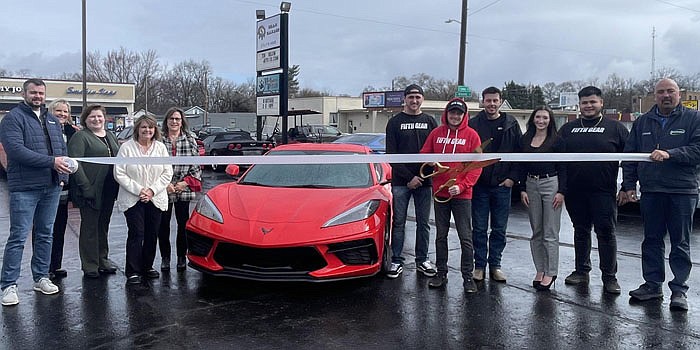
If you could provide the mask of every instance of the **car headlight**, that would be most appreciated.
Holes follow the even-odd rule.
[[[204,195],[197,204],[195,208],[196,212],[205,217],[215,221],[223,224],[223,218],[220,212],[211,199],[206,195]]]
[[[380,204],[380,200],[369,200],[346,211],[336,216],[325,223],[322,227],[327,227],[349,223],[366,219],[375,213],[378,208]]]

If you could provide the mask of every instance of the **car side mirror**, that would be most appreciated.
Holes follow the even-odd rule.
[[[226,166],[225,173],[231,176],[235,176],[239,175],[240,171],[240,169],[238,165],[234,164],[230,164]]]

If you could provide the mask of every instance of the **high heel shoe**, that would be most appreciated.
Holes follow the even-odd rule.
[[[558,276],[552,276],[552,279],[550,283],[546,285],[540,283],[534,287],[539,291],[548,291],[555,284],[557,277]]]

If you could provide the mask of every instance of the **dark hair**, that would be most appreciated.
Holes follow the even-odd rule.
[[[43,80],[35,78],[33,78],[26,80],[23,84],[23,91],[25,91],[27,90],[29,85],[32,84],[36,86],[46,86],[45,82]]]
[[[169,118],[176,112],[180,114],[181,118],[181,126],[180,130],[183,135],[186,135],[189,129],[189,127],[185,117],[185,114],[183,110],[177,107],[171,107],[166,111],[164,119],[162,125],[162,131],[163,135],[168,135],[169,131],[167,124]]]
[[[86,120],[89,115],[95,110],[99,110],[102,111],[104,117],[106,118],[107,114],[106,113],[106,109],[102,106],[98,104],[94,104],[87,107],[87,108],[82,111],[80,118],[80,123],[83,128],[87,128],[87,124]]]
[[[157,122],[155,118],[145,114],[135,120],[133,127],[134,132],[132,138],[136,141],[138,141],[138,134],[139,134],[138,130],[141,124],[144,123],[154,128],[154,133],[153,140],[161,141],[161,135],[160,131],[157,127]]]
[[[594,95],[602,98],[602,91],[598,88],[594,86],[588,86],[586,87],[585,87],[579,91],[578,96],[580,98],[592,96]]]
[[[499,99],[502,99],[501,90],[493,86],[487,88],[482,91],[482,100],[486,94],[497,94],[499,95]]]
[[[544,110],[549,114],[550,121],[547,128],[547,134],[545,140],[539,148],[542,152],[547,152],[557,138],[557,128],[552,109],[547,106],[544,105],[534,108],[527,122],[527,129],[525,133],[522,138],[522,145],[526,146],[530,144],[536,132],[536,127],[534,121],[535,115],[538,113],[536,112]]]

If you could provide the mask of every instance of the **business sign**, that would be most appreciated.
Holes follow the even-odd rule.
[[[0,93],[1,93],[5,92],[14,94],[17,93],[21,93],[22,91],[22,86],[0,86]]]
[[[256,53],[278,47],[281,45],[281,33],[280,31],[281,25],[280,21],[281,17],[277,15],[259,21],[257,22],[256,31]]]
[[[457,90],[455,94],[455,97],[464,98],[470,97],[471,96],[471,92],[469,87],[468,86],[460,85],[458,87],[457,85]]]
[[[682,101],[683,106],[690,109],[698,110],[698,100],[684,100],[686,101]]]
[[[280,84],[281,74],[270,74],[272,75],[261,76],[257,77],[256,90],[256,96],[280,95]]]
[[[579,102],[578,94],[575,92],[564,92],[560,93],[560,98],[559,105],[560,107],[564,107],[577,106]]]
[[[280,68],[281,66],[281,60],[280,47],[269,50],[256,53],[256,71],[263,71]]]
[[[383,108],[402,107],[403,103],[403,91],[386,91],[384,92],[367,92],[363,93],[363,108]]]
[[[279,94],[274,96],[267,96],[257,97],[257,110],[256,114],[259,116],[273,116],[281,115],[280,110],[280,98]]]

